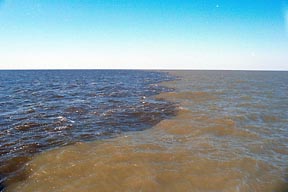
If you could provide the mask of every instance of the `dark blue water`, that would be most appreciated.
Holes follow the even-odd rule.
[[[164,91],[169,91],[169,89],[159,86],[158,83],[167,80],[171,80],[171,77],[164,73],[145,71],[95,70],[72,70],[40,71],[34,70],[32,71],[0,71],[0,172],[2,180],[7,178],[12,175],[17,175],[22,166],[29,158],[33,154],[38,152],[56,147],[74,143],[80,141],[89,141],[113,137],[124,131],[138,131],[148,128],[174,113],[174,106],[165,101],[155,100],[152,96]]]

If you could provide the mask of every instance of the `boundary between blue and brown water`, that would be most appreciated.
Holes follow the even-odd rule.
[[[39,154],[39,152],[44,152],[51,149],[55,148],[55,145],[51,148],[47,148],[44,150],[36,150],[28,155],[26,156],[16,156],[6,161],[2,161],[0,167],[0,192],[6,191],[5,190],[5,186],[8,186],[9,184],[17,182],[25,179],[26,178],[28,173],[25,172],[25,164],[31,160],[35,155]],[[147,128],[152,128],[153,126],[157,124],[161,121],[165,119],[168,119],[176,115],[178,106],[177,104],[170,101],[165,101],[167,109],[166,110],[165,115],[161,116],[158,120],[151,122]],[[174,76],[168,71],[154,70],[150,70],[148,71],[153,71],[161,73],[164,73],[169,76],[169,80],[165,80],[161,82],[164,82],[170,81],[178,79]],[[154,96],[150,96],[155,100],[157,100],[156,95],[152,95]],[[165,87],[161,84],[160,82],[160,87]],[[173,91],[173,89],[169,88],[169,91]],[[113,135],[112,137],[117,137],[117,135]],[[57,147],[56,148],[64,146],[62,145],[60,146],[56,146]],[[69,143],[70,146],[74,143]],[[139,70],[142,71],[146,71],[144,70]],[[90,140],[91,141],[86,141],[88,142],[92,141]]]

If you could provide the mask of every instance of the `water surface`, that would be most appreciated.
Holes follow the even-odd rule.
[[[149,128],[157,123],[161,120],[168,117],[173,114],[174,106],[165,101],[156,100],[150,97],[163,91],[169,91],[169,89],[159,86],[158,83],[172,78],[165,73],[146,71],[88,70],[74,70],[40,71],[34,70],[32,71],[0,71],[0,157],[0,181],[18,179],[24,177],[22,169],[24,163],[28,161],[33,154],[61,146],[63,146],[82,141],[91,141],[114,137],[126,131],[138,131]]]
[[[176,90],[158,94],[156,98],[165,101],[176,102],[180,106],[177,115],[171,119],[163,120],[152,128],[141,132],[134,132],[124,133],[116,138],[88,143],[81,142],[37,155],[25,167],[25,180],[9,185],[7,191],[82,191],[86,192],[99,191],[199,191],[204,192],[213,191],[226,192],[236,191],[243,192],[257,191],[261,192],[280,191],[287,191],[288,133],[287,121],[288,117],[287,111],[288,105],[288,72],[206,71],[179,71],[170,73],[182,79],[162,84]]]

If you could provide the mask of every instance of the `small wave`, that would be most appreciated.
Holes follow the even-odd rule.
[[[71,106],[73,107],[69,107],[65,109],[65,112],[68,113],[80,114],[84,114],[87,113],[87,109],[86,109],[83,107],[79,107]]]
[[[30,129],[30,128],[39,127],[41,124],[34,122],[27,122],[29,123],[25,123],[21,125],[15,126],[15,129],[22,131],[26,131]]]
[[[91,130],[100,136],[125,129],[130,130],[139,123],[146,122],[145,126],[151,122],[157,123],[152,129],[141,132],[126,133],[125,135],[104,141],[99,141],[88,143],[78,143],[45,152],[34,157],[25,167],[23,172],[26,176],[25,180],[9,185],[7,191],[58,191],[156,191],[221,191],[225,192],[236,191],[276,191],[286,185],[287,152],[286,123],[280,120],[287,116],[283,102],[275,97],[271,98],[261,94],[270,84],[266,85],[268,78],[266,74],[261,78],[265,77],[265,87],[262,81],[258,81],[257,73],[212,72],[184,71],[182,80],[172,82],[169,86],[174,88],[174,92],[162,93],[155,98],[160,99],[152,102],[145,98],[141,98],[144,93],[131,97],[131,101],[136,98],[137,102],[126,107],[120,98],[115,102],[108,102],[110,106],[104,105],[107,101],[116,99],[111,97],[116,90],[105,89],[110,94],[109,99],[99,102],[97,107],[102,110],[90,109],[84,114],[94,118],[103,117],[105,122],[94,122],[100,129],[90,127],[84,131],[81,126],[74,125],[76,129],[83,130],[76,139],[83,137],[85,142],[91,138]],[[178,106],[176,116],[168,119],[165,113],[166,108],[160,104],[166,100],[178,103],[170,106]],[[69,112],[63,113],[59,112],[50,118],[54,121],[64,119],[56,117],[62,116],[69,119]],[[63,138],[70,138],[74,127],[70,131],[54,131]],[[272,107],[271,108],[251,106],[251,103]],[[164,115],[157,122],[152,119],[160,114]],[[72,111],[71,117],[82,116]],[[68,122],[64,121],[59,126],[66,126]],[[273,99],[273,106],[266,102]],[[244,83],[242,73],[246,74]],[[129,125],[120,129],[120,125]],[[246,85],[253,81],[253,86]],[[157,84],[150,87],[159,88]],[[104,112],[109,115],[101,116]],[[52,138],[52,142],[59,141]],[[55,134],[52,130],[49,134]],[[257,90],[253,92],[250,88]]]
[[[261,117],[263,121],[267,123],[280,122],[283,120],[278,117],[273,115],[262,115]]]
[[[262,191],[274,188],[278,185],[276,178],[271,178],[271,174],[266,174],[274,171],[275,167],[262,161],[249,157],[235,157],[224,161],[198,156],[196,152],[182,147],[169,138],[164,135],[160,134],[153,135],[153,140],[143,140],[144,134],[138,134],[127,137],[119,137],[105,142],[81,143],[50,151],[37,156],[33,160],[28,163],[25,172],[28,176],[25,181],[21,181],[8,187],[7,191],[16,191],[21,190],[22,192],[34,190],[43,191],[59,190],[79,191],[127,191],[131,190],[136,191],[142,190],[147,191],[173,191],[177,190],[186,191],[194,190],[203,191],[234,191],[238,189],[241,191],[249,191],[253,188]]]

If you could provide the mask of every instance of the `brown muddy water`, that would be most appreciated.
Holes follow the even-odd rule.
[[[202,71],[179,71],[170,73],[181,79],[163,84],[176,90],[174,92],[162,93],[155,97],[180,104],[177,116],[162,121],[152,128],[144,131],[123,133],[118,137],[111,139],[87,143],[79,142],[73,145],[63,147],[39,154],[26,164],[23,173],[25,179],[15,183],[9,183],[5,191],[10,192],[20,191],[25,192],[35,191],[39,192],[54,191],[68,192],[123,191],[195,191],[206,192],[210,191],[245,192],[256,191],[263,192],[278,191],[283,192],[288,190],[287,170],[288,166],[288,98],[288,72]]]

